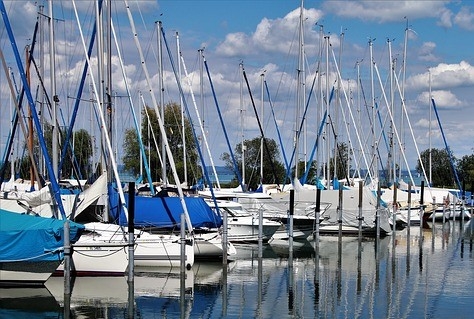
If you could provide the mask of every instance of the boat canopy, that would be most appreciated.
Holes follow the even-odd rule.
[[[64,236],[64,221],[53,218],[47,218],[38,216],[15,213],[0,210],[0,262],[31,261],[51,261],[63,259]],[[77,241],[84,230],[84,226],[80,224],[70,221],[70,240],[72,244]]]
[[[171,229],[180,229],[180,217],[183,212],[183,208],[179,197],[167,196],[135,196],[135,212],[134,221],[135,227],[141,228],[142,227],[164,228]],[[222,219],[220,215],[217,215],[201,197],[184,197],[184,199],[193,228],[215,228],[222,226]],[[112,216],[117,223],[124,226],[127,225],[127,219],[124,214],[123,210],[118,203],[118,197],[111,195],[115,192],[111,192],[109,187],[109,200],[111,201],[110,210]],[[128,208],[128,194],[124,194],[127,206]]]

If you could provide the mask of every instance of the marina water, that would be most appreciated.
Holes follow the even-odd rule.
[[[446,223],[428,223],[423,227],[413,226],[381,239],[352,237],[320,236],[320,241],[294,242],[293,251],[289,251],[288,240],[261,245],[236,245],[238,254],[226,267],[220,262],[199,261],[183,275],[179,269],[137,269],[133,286],[128,286],[126,277],[100,277],[76,278],[72,284],[72,296],[64,300],[63,277],[51,277],[44,288],[0,288],[0,318],[472,318],[474,299],[474,269],[473,248],[474,228],[470,221],[446,221]]]

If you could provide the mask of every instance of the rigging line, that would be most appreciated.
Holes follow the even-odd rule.
[[[323,119],[320,125],[316,139],[312,149],[311,154],[308,160],[308,164],[304,173],[302,180],[302,184],[306,183],[310,168],[311,168],[311,164],[313,160],[315,152],[316,151],[319,144],[319,139],[323,131],[326,121],[327,114],[328,109],[326,109],[323,115]],[[330,105],[333,97],[334,95],[335,89],[333,85],[329,99],[323,98],[323,102],[326,104]]]
[[[175,65],[166,37],[164,29],[160,21],[159,23],[160,27],[160,31],[162,35],[168,55],[169,60],[174,73],[175,79],[177,85],[181,96],[184,98],[184,93]],[[213,194],[213,190],[212,183],[211,184],[207,168],[204,161],[204,157],[201,150],[199,146],[199,141],[195,130],[193,129],[192,131],[195,142],[196,142],[200,160],[203,167],[202,167],[206,180],[209,184],[211,194]],[[193,118],[191,118],[188,106],[185,100],[183,98],[183,104],[187,114],[189,121]],[[216,178],[217,174],[214,167],[213,167]],[[192,129],[195,126],[191,125]],[[171,152],[169,156],[172,156]]]
[[[57,207],[59,210],[62,218],[65,220],[66,216],[59,190],[59,185],[56,178],[54,170],[51,163],[52,163],[48,153],[47,147],[45,142],[42,128],[29,86],[23,66],[15,39],[4,4],[3,0],[0,3],[0,9],[5,26],[15,58],[23,84],[30,109],[33,116],[33,120],[37,130],[38,138],[46,164],[51,185],[53,198],[56,202]]]
[[[278,178],[276,174],[275,168],[273,160],[270,156],[270,154],[268,146],[260,120],[258,114],[255,103],[253,97],[245,70],[245,69],[242,68],[243,73],[246,84],[254,111],[257,122],[259,127],[265,150],[268,154],[272,172],[274,178],[274,182],[279,186]],[[263,181],[260,182],[263,183]]]
[[[159,151],[159,147],[155,133],[152,125],[150,116],[148,111],[149,107],[145,105],[145,102],[141,93],[140,96],[142,100],[142,101],[146,117],[147,117],[147,129],[149,129],[151,133],[154,144],[156,149],[160,164],[162,167],[164,166],[162,157]]]
[[[120,200],[120,203],[128,221],[128,208],[127,208],[122,186],[118,172],[116,161],[113,155],[114,154],[109,136],[107,131],[103,131],[103,135],[105,139],[105,143],[108,151],[110,155],[110,161],[114,175],[116,180],[117,188]],[[84,37],[77,10],[75,0],[72,1],[72,2],[77,23],[80,33],[81,40],[84,51],[87,64],[90,64],[90,60]],[[102,106],[103,105],[95,103],[95,107],[98,115],[100,115],[100,121],[103,127],[107,127]],[[100,99],[97,92],[98,92],[94,76],[91,75],[91,81],[93,86],[93,90],[97,100],[100,101]]]
[[[139,144],[143,162],[144,160],[145,169],[147,176],[149,184],[151,195],[155,195],[155,190],[152,184],[151,172],[148,161],[146,156],[140,129],[136,116],[132,96],[131,98],[131,93],[129,89],[129,84],[127,80],[127,76],[125,68],[123,63],[123,59],[121,53],[113,21],[111,21],[111,31],[112,31],[116,48],[120,63],[120,68],[122,72],[122,75],[128,99],[134,122],[135,128],[137,132],[137,136]]]
[[[298,140],[302,131],[305,120],[306,115],[309,105],[314,87],[317,76],[317,74],[316,74],[313,79],[312,85],[311,87],[310,94],[306,103],[305,109],[304,112],[298,131],[297,130],[296,140]],[[290,178],[290,170],[297,151],[295,147],[294,146],[292,153],[292,154],[289,165],[287,165],[287,169],[286,173],[285,180]],[[298,160],[299,159],[295,160],[298,161]],[[297,174],[297,172],[294,173]],[[331,96],[332,98],[332,93]]]
[[[461,192],[463,191],[462,186],[460,182],[454,162],[452,152],[449,147],[442,127],[438,112],[434,98],[431,98],[432,105],[436,116],[443,140],[445,145],[446,151],[449,157],[451,168],[455,177],[456,183],[458,187]]]
[[[15,98],[15,91],[11,85],[10,80],[9,83],[12,98],[16,106],[12,123],[9,136],[7,142],[7,146],[3,157],[4,159],[3,164],[0,170],[0,184],[2,184],[4,180],[4,176],[6,171],[6,165],[11,154],[11,150],[13,146],[15,134],[19,122],[25,138],[28,136],[26,128],[24,126],[23,118],[25,117],[24,110],[22,107],[24,95],[26,90],[24,86],[22,87],[21,92],[18,97],[18,90]],[[28,63],[30,62],[34,51],[39,24],[37,19],[34,30],[32,42],[29,53],[28,58]],[[13,77],[13,71],[7,67],[3,54],[3,50],[0,49],[1,58],[3,67],[6,74],[6,79],[11,79],[8,75],[8,71],[9,69]],[[36,162],[33,155],[29,151],[32,162],[36,176],[38,182],[40,187],[44,186],[44,185],[39,178],[39,174],[36,168]],[[20,114],[22,116],[20,119]]]
[[[285,149],[283,146],[283,142],[281,136],[280,130],[278,125],[274,110],[274,106],[271,98],[267,82],[265,79],[264,83],[267,94],[267,95],[269,102],[272,115],[276,129],[282,152],[283,158],[285,162],[285,166],[289,171],[289,166],[287,158],[285,151]]]
[[[193,90],[192,89],[192,85],[189,78],[186,65],[182,53],[180,52],[181,63],[183,66],[183,70],[188,81],[189,88],[192,100],[201,132],[204,144],[205,148],[206,147],[213,171],[216,178],[217,187],[220,189],[221,188],[219,180],[214,163],[207,140],[203,124],[203,121],[201,121],[200,113],[199,113]],[[189,119],[191,119],[190,113],[187,107],[187,102],[183,101]],[[196,134],[194,130],[193,130],[195,141],[198,144],[198,139]],[[203,63],[206,64],[204,56],[202,52],[201,53],[203,59]],[[208,184],[211,185],[210,179],[206,176]],[[204,158],[201,158],[202,164],[204,167]],[[176,73],[175,74],[177,82],[179,82],[179,80]],[[170,57],[171,60],[171,54]],[[199,155],[202,156],[202,154]]]
[[[409,118],[404,99],[402,99],[402,109],[406,117],[408,126],[411,133],[415,148],[417,153],[418,159],[420,159],[420,163],[423,171],[425,180],[428,180],[423,164],[421,160],[421,156],[416,141],[411,124],[411,122]],[[394,73],[394,78],[396,83],[399,94],[402,92],[398,81],[398,77]],[[412,170],[408,170],[408,172],[412,185],[415,185],[411,171]],[[409,167],[407,162],[406,157],[404,152],[401,152],[405,160],[405,164],[407,168]],[[432,190],[431,189],[431,185],[428,184],[428,189]],[[400,144],[400,139],[399,142]]]
[[[352,112],[347,94],[346,90],[343,85],[342,87],[342,91],[343,91],[346,103],[347,109],[349,112],[350,118],[355,128],[356,126],[357,128],[355,119]],[[334,50],[331,49],[332,55],[335,62],[335,65],[337,76],[340,80],[342,83],[342,80],[339,68],[337,62],[336,64],[336,59],[335,55]],[[358,130],[355,130],[356,135],[359,146],[362,150],[362,144],[359,132]],[[365,152],[363,152],[363,157],[364,161],[368,168],[367,161],[365,154]],[[374,180],[373,179],[370,173],[370,169],[368,169],[368,172],[371,180]]]
[[[385,92],[383,89],[382,83],[379,71],[376,63],[374,63],[374,66],[380,86],[382,90],[382,95],[384,100],[387,107],[388,114],[392,123],[394,123],[394,119],[391,111],[389,105]],[[393,125],[392,126],[400,148],[401,150],[401,143],[398,132],[397,128]],[[404,153],[402,153],[403,157],[405,161],[405,166],[406,164],[408,168],[408,163],[406,157]],[[380,135],[379,138],[380,140]]]
[[[346,164],[342,155],[341,145],[338,141],[335,146],[336,148],[336,150],[339,156],[339,161],[341,161],[344,173],[345,172],[347,172],[346,167],[347,169]],[[337,141],[337,134],[334,126],[334,122],[329,114],[328,116],[330,125],[333,135],[336,139]],[[350,185],[349,178],[347,174],[345,174],[346,181],[348,185]],[[337,175],[335,175],[334,178],[337,178]]]
[[[216,107],[219,117],[221,125],[223,130],[227,145],[229,149],[234,167],[235,172],[237,176],[242,189],[244,192],[246,189],[244,183],[243,185],[242,177],[238,168],[238,165],[232,150],[227,132],[219,106],[217,100],[213,83],[211,77],[207,61],[203,55],[203,61],[206,71],[211,88],[211,89]],[[242,163],[243,167],[244,163]]]
[[[70,138],[65,138],[65,144],[69,144],[70,148],[65,148],[59,167],[58,172],[61,172],[61,170],[66,152],[69,156],[72,162],[73,168],[76,174],[76,180],[82,179],[78,163],[73,150],[72,144]],[[37,74],[38,79],[46,101],[47,109],[49,112],[50,117],[52,117],[52,104],[46,89],[38,67],[34,58],[35,57],[31,57],[31,61],[34,67]],[[58,128],[61,141],[64,135],[64,130],[61,129],[61,125],[59,123],[59,119],[57,119],[55,124]],[[82,192],[82,187],[81,183],[78,184]],[[62,117],[63,122],[63,126],[65,126],[65,121]],[[60,109],[61,114],[62,116],[62,109]],[[61,175],[60,173],[57,175]]]

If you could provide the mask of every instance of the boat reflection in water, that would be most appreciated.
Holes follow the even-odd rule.
[[[70,303],[71,318],[140,318],[158,317],[179,318],[218,318],[229,317],[252,318],[348,317],[371,318],[429,318],[470,317],[474,297],[470,289],[474,284],[473,231],[470,222],[458,222],[448,221],[444,224],[428,224],[429,228],[411,227],[382,239],[352,237],[320,236],[319,242],[294,243],[291,253],[287,240],[263,245],[236,245],[237,253],[235,260],[224,266],[221,262],[196,262],[191,270],[182,273],[178,270],[137,270],[133,289],[130,293],[126,278],[77,278],[74,283]],[[48,298],[59,303],[59,310],[55,310],[60,318],[65,308],[62,278],[52,278],[46,285],[53,295]],[[22,296],[8,298],[2,290],[2,311],[25,313]],[[44,317],[51,316],[51,311],[35,311],[34,317]],[[44,300],[42,296],[36,295],[33,300]],[[29,305],[35,307],[30,298]]]

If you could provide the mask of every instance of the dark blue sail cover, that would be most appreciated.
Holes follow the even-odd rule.
[[[179,197],[166,197],[135,196],[135,215],[134,222],[136,227],[152,227],[168,229],[180,229],[180,221],[183,208]],[[202,197],[184,197],[186,206],[193,228],[213,228],[222,226],[222,220],[221,216],[216,214],[204,200]],[[117,223],[124,226],[128,224],[125,216],[121,205],[119,205],[119,197],[116,190],[111,190],[109,186],[109,195],[111,214]],[[124,194],[127,207],[128,207],[128,194]]]
[[[64,236],[64,221],[57,219],[9,212],[0,209],[0,262],[29,261],[51,261],[63,259]],[[72,244],[78,240],[84,229],[83,225],[72,222],[70,222],[70,240]]]

